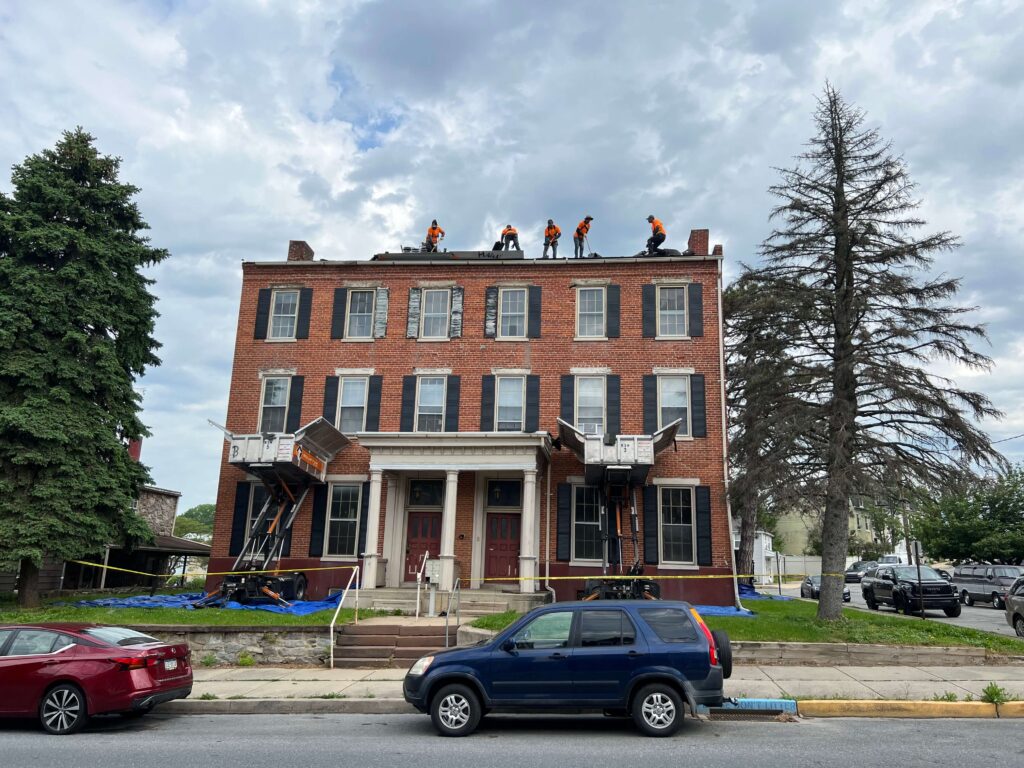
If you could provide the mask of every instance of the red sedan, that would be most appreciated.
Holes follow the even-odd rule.
[[[52,734],[70,734],[83,728],[90,716],[109,713],[142,716],[157,704],[190,695],[193,683],[188,644],[169,644],[128,628],[79,624],[31,625],[0,626],[0,717],[38,717],[44,729]]]

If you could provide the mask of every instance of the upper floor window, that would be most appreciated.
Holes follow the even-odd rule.
[[[596,434],[604,434],[606,422],[606,382],[604,376],[576,376],[576,400],[575,409],[577,429],[585,433]]]
[[[361,485],[332,485],[331,487],[325,543],[324,556],[347,557],[358,557],[357,549]]]
[[[689,377],[684,375],[663,375],[658,377],[658,399],[659,429],[678,419],[682,419],[677,435],[686,435],[690,434],[689,421]]]
[[[417,382],[417,390],[415,432],[440,432],[444,430],[446,376],[420,376]]]
[[[372,339],[375,290],[348,290],[347,327],[345,337],[351,339]]]
[[[422,295],[422,311],[421,338],[429,339],[448,338],[449,334],[450,303],[451,295],[450,289],[424,289]]]
[[[688,333],[687,324],[687,295],[688,289],[686,285],[673,286],[665,285],[658,285],[657,292],[658,313],[657,318],[657,337],[686,337]]]
[[[669,563],[692,564],[696,562],[693,509],[693,489],[688,487],[671,487],[661,486],[660,490],[660,524],[661,562]]]
[[[274,339],[296,339],[296,332],[299,304],[299,290],[273,290],[271,322],[269,338]]]
[[[581,287],[577,289],[577,338],[606,338],[606,331],[605,312],[606,308],[605,287]]]
[[[367,377],[341,377],[339,383],[339,404],[338,427],[339,431],[349,434],[362,431],[365,426],[367,395]]]
[[[524,427],[524,390],[525,378],[517,376],[501,376],[496,379],[496,423],[498,431],[522,431]]]
[[[263,381],[263,391],[259,432],[280,433],[286,431],[287,416],[291,378],[286,376],[266,377]]]
[[[572,560],[602,560],[602,546],[600,522],[599,488],[591,486],[575,485],[573,489],[573,531]]]
[[[500,288],[499,293],[499,325],[498,338],[505,339],[525,339],[527,335],[527,288]]]

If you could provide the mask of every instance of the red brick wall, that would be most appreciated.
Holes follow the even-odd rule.
[[[621,417],[623,434],[643,433],[642,377],[656,366],[691,367],[706,377],[707,437],[677,442],[677,451],[668,450],[659,457],[651,477],[695,477],[711,488],[714,567],[700,573],[729,572],[731,552],[723,485],[723,443],[716,260],[660,261],[637,262],[631,259],[525,261],[518,263],[461,262],[448,265],[376,262],[359,263],[291,262],[285,265],[244,263],[243,282],[226,428],[235,433],[251,433],[258,429],[261,369],[292,368],[305,377],[301,424],[322,414],[325,379],[338,368],[372,368],[383,377],[380,430],[399,431],[402,377],[417,367],[448,367],[461,378],[459,431],[479,430],[481,379],[495,367],[529,368],[540,377],[540,428],[556,434],[560,406],[560,377],[574,367],[608,367],[621,378]],[[642,338],[641,287],[660,277],[684,277],[703,284],[704,336],[687,340],[663,341]],[[379,281],[390,288],[387,336],[370,343],[348,343],[330,338],[333,291],[348,281]],[[542,286],[542,333],[539,339],[507,342],[484,338],[484,289],[501,281],[522,281]],[[463,337],[440,343],[406,339],[408,290],[423,281],[455,280],[464,290]],[[253,340],[258,289],[277,285],[300,285],[314,289],[309,338],[291,342]],[[621,337],[607,341],[575,342],[575,292],[573,279],[602,278],[621,286]],[[245,476],[227,464],[226,451],[222,458],[211,571],[231,565],[227,555],[236,483]],[[474,474],[460,474],[457,525],[456,555],[463,577],[470,577]],[[703,596],[716,602],[732,602],[728,579],[665,581],[667,595]],[[289,567],[310,567],[321,563],[308,558],[311,498],[294,525]],[[582,467],[569,451],[554,452],[552,464],[551,528],[556,512],[555,486],[569,475],[582,475]],[[330,467],[330,474],[367,473],[368,453],[355,444],[342,451]],[[542,485],[542,526],[538,570],[544,572],[547,489],[543,470],[537,478]],[[334,573],[310,580],[315,593],[348,577]],[[574,582],[557,582],[560,597],[568,597],[578,585]],[[567,574],[569,566],[552,562],[552,574]],[[555,556],[555,531],[550,531],[551,558]],[[691,575],[690,571],[664,571],[670,575]]]

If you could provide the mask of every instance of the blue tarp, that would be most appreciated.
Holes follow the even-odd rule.
[[[192,603],[204,597],[204,593],[182,593],[171,595],[140,596],[117,598],[107,598],[66,603],[78,607],[143,608],[183,608],[187,610],[195,610]],[[270,603],[245,605],[235,602],[227,602],[221,607],[238,610],[260,610],[289,615],[306,615],[329,609],[333,610],[337,607],[341,592],[324,600],[318,601],[296,601],[290,606],[282,606]]]
[[[795,599],[787,596],[758,593],[750,584],[740,582],[738,586],[739,594],[741,600],[780,600],[785,601]]]
[[[701,616],[721,616],[754,617],[754,613],[747,609],[738,609],[732,606],[693,605]]]

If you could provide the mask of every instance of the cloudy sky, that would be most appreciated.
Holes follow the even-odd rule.
[[[646,240],[648,212],[666,221],[670,247],[682,247],[690,228],[710,228],[712,243],[724,244],[729,275],[756,258],[771,204],[765,190],[810,135],[815,96],[829,78],[906,157],[930,224],[959,233],[964,247],[935,264],[937,271],[964,276],[962,301],[981,307],[976,319],[988,323],[996,366],[992,374],[958,374],[961,383],[987,392],[1008,416],[985,427],[996,440],[1024,432],[1024,262],[1017,253],[1024,240],[1024,4],[1017,2],[827,2],[816,0],[669,2],[421,2],[176,2],[0,2],[0,165],[9,166],[58,140],[61,130],[80,124],[96,136],[100,150],[123,157],[123,178],[143,188],[139,201],[155,242],[173,255],[155,270],[163,364],[144,377],[145,419],[154,433],[142,450],[157,485],[183,490],[182,508],[214,500],[221,437],[205,420],[224,421],[243,260],[284,259],[289,239],[306,239],[321,258],[356,259],[418,241],[433,216],[447,229],[449,247],[488,247],[509,220],[518,226],[527,255],[537,255],[543,223],[550,216],[567,229],[587,213],[595,217],[590,244],[605,255],[635,253]],[[999,444],[1010,457],[1024,460],[1024,438]]]

